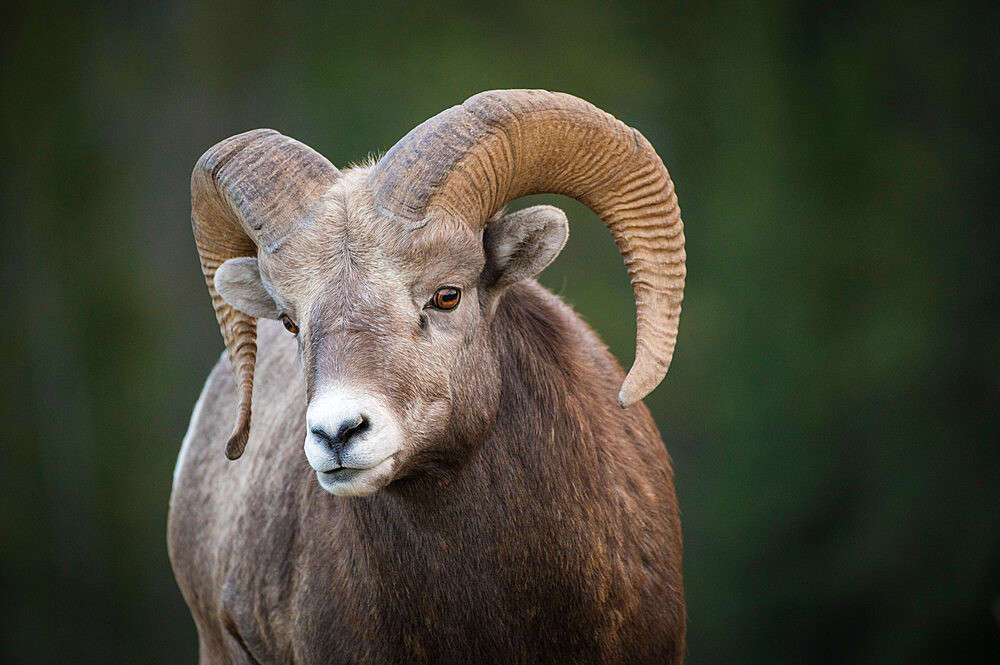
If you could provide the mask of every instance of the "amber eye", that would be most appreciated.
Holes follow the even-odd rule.
[[[443,310],[449,310],[453,309],[459,304],[461,296],[461,292],[458,288],[452,287],[443,287],[438,289],[432,298],[430,304],[434,307]]]
[[[283,314],[279,317],[284,326],[289,332],[293,334],[298,334],[299,330],[298,326],[292,321],[288,315]]]

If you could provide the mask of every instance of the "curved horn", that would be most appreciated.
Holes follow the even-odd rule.
[[[222,334],[236,377],[238,393],[238,412],[235,428],[227,443],[226,454],[229,459],[238,459],[244,451],[249,434],[254,370],[256,359],[256,319],[233,308],[218,294],[214,282],[216,270],[228,259],[243,256],[257,256],[259,249],[271,254],[278,250],[284,240],[309,213],[309,209],[329,188],[338,173],[337,169],[321,155],[310,148],[273,130],[260,129],[233,136],[213,146],[198,161],[191,176],[192,224],[203,271]]]
[[[418,125],[385,154],[369,175],[368,183],[379,213],[416,228],[438,217],[458,218],[481,227],[507,202],[529,194],[558,193],[578,199],[600,216],[610,230],[625,261],[636,299],[637,333],[635,361],[620,390],[618,401],[623,408],[643,398],[659,384],[669,367],[675,344],[686,272],[683,226],[673,184],[665,167],[648,141],[638,132],[607,113],[572,95],[538,90],[511,90],[482,92]]]

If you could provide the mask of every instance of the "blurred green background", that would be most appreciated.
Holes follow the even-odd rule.
[[[0,132],[3,238],[0,272],[3,460],[0,466],[0,663],[178,663],[196,660],[195,628],[175,584],[166,554],[165,524],[174,460],[200,387],[222,348],[190,232],[188,177],[199,154],[225,136],[260,126],[274,127],[311,145],[340,166],[386,149],[415,124],[485,88],[538,87],[575,93],[640,129],[657,148],[675,179],[686,224],[689,276],[677,353],[667,380],[648,399],[675,462],[685,539],[685,575],[689,607],[689,663],[1000,663],[1000,310],[999,211],[1000,15],[996,3],[717,3],[531,2],[506,10],[499,3],[307,2],[286,5],[245,2],[6,4],[0,17]],[[627,277],[608,233],[590,212],[568,199],[548,197],[571,214],[571,242],[541,280],[576,306],[626,366],[632,360],[633,308]]]

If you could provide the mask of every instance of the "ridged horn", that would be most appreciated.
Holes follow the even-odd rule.
[[[244,256],[257,256],[260,249],[269,254],[277,251],[286,237],[310,214],[310,208],[331,186],[338,173],[337,169],[321,155],[310,148],[273,130],[259,129],[228,138],[206,151],[196,164],[191,177],[192,225],[204,275],[236,379],[238,394],[237,421],[226,447],[227,458],[235,460],[243,454],[249,436],[257,335],[256,319],[233,308],[217,292],[214,281],[216,270],[228,259]]]
[[[637,131],[589,103],[571,95],[540,90],[503,90],[480,93],[424,122],[396,143],[374,167],[367,180],[379,213],[411,227],[419,227],[441,217],[460,219],[480,228],[503,206],[515,198],[531,194],[556,193],[578,199],[601,217],[612,234],[626,264],[635,295],[637,323],[636,357],[617,397],[623,408],[643,398],[659,384],[669,367],[675,345],[686,271],[683,226],[672,179],[650,143]]]

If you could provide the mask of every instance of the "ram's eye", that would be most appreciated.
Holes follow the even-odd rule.
[[[290,333],[294,334],[298,334],[299,330],[298,326],[294,323],[288,315],[283,314],[279,317],[284,326]]]
[[[443,310],[450,310],[455,308],[459,304],[461,297],[461,290],[455,287],[442,287],[437,290],[433,296],[430,303],[434,307]]]

